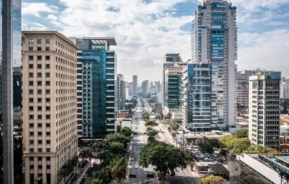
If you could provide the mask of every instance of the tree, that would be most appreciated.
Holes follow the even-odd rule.
[[[229,147],[227,146],[229,142],[233,139],[235,139],[235,137],[230,135],[226,135],[221,137],[220,136],[219,141],[221,145],[221,147],[225,148]]]
[[[119,182],[126,177],[126,168],[127,166],[126,161],[124,157],[118,157],[113,159],[112,159],[107,167],[108,170],[113,181],[114,180],[115,180]]]
[[[166,119],[171,119],[172,118],[172,114],[170,112],[166,115]]]
[[[199,150],[203,152],[213,153],[214,151],[214,144],[212,143],[216,142],[211,140],[212,139],[198,139],[194,142],[199,146]]]
[[[92,148],[90,147],[84,147],[81,151],[80,149],[79,156],[79,157],[84,158],[88,158],[89,160],[92,156]]]
[[[183,151],[170,145],[157,141],[150,141],[149,144],[144,147],[140,154],[140,164],[144,167],[149,167],[147,166],[151,164],[151,165],[155,166],[155,170],[159,173],[159,177],[160,181],[164,181],[165,179],[166,174],[167,174],[169,170],[170,172],[173,176],[175,172],[174,170],[178,167],[184,168],[189,164],[190,160],[191,159],[187,157]]]
[[[158,122],[157,124],[155,120],[149,120],[151,121],[147,121],[145,124],[145,126],[158,126]]]
[[[255,152],[260,153],[277,153],[279,152],[274,149],[269,147],[268,147],[260,145],[252,145],[246,149],[245,152],[252,152],[257,153]]]
[[[149,119],[149,113],[145,111],[142,113],[142,118],[146,123]]]
[[[126,137],[130,137],[132,134],[133,133],[131,129],[127,127],[125,127],[121,129],[120,134],[122,134],[126,136]]]
[[[248,137],[248,130],[246,129],[239,129],[241,130],[237,130],[234,135],[235,137],[239,138],[243,138]]]
[[[229,141],[228,146],[229,150],[230,148],[230,153],[235,154],[239,153],[239,154],[244,152],[251,144],[249,139],[247,138],[236,138]]]
[[[153,137],[158,134],[158,131],[153,129],[149,131],[147,132],[149,133],[147,133],[149,137]]]
[[[129,143],[131,139],[130,137],[126,137],[125,135],[121,134],[108,134],[105,139],[104,142],[109,143],[114,142],[118,142],[123,144],[125,148],[127,148],[127,144]]]
[[[105,184],[103,180],[98,178],[96,178],[92,180],[91,183],[92,184]]]
[[[227,181],[221,177],[219,176],[215,176],[211,175],[209,176],[208,176],[201,178],[201,184],[227,184]]]
[[[174,120],[173,119],[170,125],[171,128],[175,131],[177,131],[179,128],[179,124]]]

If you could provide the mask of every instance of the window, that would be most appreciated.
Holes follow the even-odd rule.
[[[38,86],[41,86],[42,84],[41,80],[40,82],[39,80],[37,83]]]
[[[34,169],[34,165],[30,165],[30,168],[31,170]],[[34,150],[32,149],[30,149],[30,152],[34,152]]]
[[[42,126],[42,124],[40,123],[38,123],[38,127],[41,128]]]
[[[49,78],[50,77],[50,73],[46,73],[46,77]]]
[[[46,119],[50,119],[50,115],[46,115]]]
[[[38,94],[42,94],[42,90],[38,90]]]
[[[29,73],[29,77],[32,78],[33,77],[33,73]]]
[[[33,86],[33,81],[29,81],[29,86]]]
[[[42,140],[38,140],[38,144],[42,144]]]
[[[33,44],[34,42],[34,40],[33,39],[29,39],[29,44]]]
[[[46,132],[46,136],[50,136],[50,132]]]
[[[42,152],[42,148],[38,148],[38,152]],[[38,165],[41,166],[42,169],[42,165]]]
[[[30,144],[34,144],[34,140],[30,140],[29,143]]]
[[[29,90],[29,94],[33,94],[33,90]]]
[[[38,136],[42,136],[42,132],[38,132]]]
[[[33,98],[29,98],[29,101],[30,103],[33,102]]]
[[[38,106],[38,111],[42,111],[42,106]]]
[[[38,77],[42,77],[42,73],[38,73],[37,75]]]
[[[34,157],[29,157],[30,162],[31,161],[34,161]]]
[[[38,115],[38,119],[42,119],[42,115]]]
[[[33,122],[32,124],[31,122],[29,125],[30,128],[33,128],[34,126]]]
[[[49,69],[50,68],[50,64],[46,64],[46,69]]]
[[[46,110],[49,111],[50,111],[50,106],[46,106]]]
[[[37,47],[37,51],[41,51],[43,49],[41,47]]]
[[[50,51],[50,47],[46,47],[46,51]]]
[[[29,64],[29,69],[33,69],[33,64]]]
[[[50,44],[50,39],[46,39],[45,42],[46,44]]]
[[[37,60],[42,60],[42,56],[37,56]]]
[[[40,65],[39,63],[37,66],[38,69],[41,69],[42,67],[41,63]]]
[[[34,57],[33,56],[29,56],[29,60],[34,60]]]
[[[50,165],[46,165],[46,168],[49,169],[50,169]],[[49,152],[50,152],[50,151],[49,150]]]
[[[46,56],[46,58],[45,56],[46,60],[50,60],[50,56]]]
[[[46,102],[50,102],[50,98],[46,98]]]
[[[46,81],[46,86],[50,86],[50,81]]]
[[[50,148],[46,148],[46,152],[50,152]]]
[[[46,90],[46,94],[50,94],[50,90]]]
[[[49,128],[50,128],[50,124],[48,123],[46,123],[46,127]]]
[[[30,136],[34,136],[34,132],[30,132],[29,134]]]
[[[42,161],[42,157],[38,157],[38,161]]]
[[[29,47],[29,51],[33,51],[33,47]]]
[[[41,103],[42,101],[42,99],[40,98],[38,98],[38,102]]]
[[[37,39],[37,44],[41,44],[41,39]]]

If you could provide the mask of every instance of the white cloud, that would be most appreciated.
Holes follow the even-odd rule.
[[[48,20],[56,21],[57,19],[56,15],[52,14],[49,14],[47,17]]]
[[[244,38],[251,39],[252,45],[244,48],[239,48],[239,58],[237,62],[238,66],[238,69],[242,70],[245,69],[253,69],[260,68],[268,70],[274,70],[282,72],[282,76],[289,77],[288,68],[288,62],[289,54],[288,50],[289,46],[289,29],[283,29],[281,30],[275,30],[262,33],[257,35],[257,34],[244,33],[239,37]]]
[[[39,17],[40,17],[40,13],[44,13],[42,12],[49,13],[57,13],[58,7],[53,5],[49,5],[46,3],[22,3],[22,14],[25,15],[33,15]]]
[[[190,59],[190,32],[185,32],[180,30],[181,26],[191,22],[193,18],[192,16],[175,17],[172,11],[176,3],[185,2],[188,0],[153,0],[149,3],[146,3],[142,0],[97,0],[85,0],[81,1],[77,0],[60,0],[60,2],[67,7],[57,17],[57,19],[50,17],[48,18],[53,24],[62,29],[61,32],[68,36],[111,36],[115,37],[118,45],[115,49],[118,55],[118,73],[124,73],[127,80],[131,80],[133,74],[138,74],[141,80],[147,79],[150,80],[157,80],[161,79],[161,65],[164,55],[169,52],[180,53],[184,60]]]

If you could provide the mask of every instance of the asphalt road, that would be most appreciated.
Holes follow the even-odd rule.
[[[134,118],[137,119],[133,121],[133,131],[138,133],[136,134],[138,135],[134,135],[132,142],[131,151],[130,162],[128,166],[129,168],[129,175],[134,175],[137,177],[135,178],[129,178],[129,182],[133,184],[143,184],[147,181],[152,179],[154,178],[147,178],[147,174],[152,174],[156,175],[152,167],[146,168],[144,168],[139,166],[140,154],[141,151],[147,143],[147,138],[149,137],[144,133],[146,132],[146,128],[142,119],[141,104],[139,100],[137,105],[136,110],[134,113]],[[144,110],[149,110],[148,107],[145,107]],[[138,167],[135,166],[137,165]]]

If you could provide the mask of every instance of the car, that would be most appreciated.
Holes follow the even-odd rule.
[[[136,165],[134,166],[137,170],[139,168],[138,164],[135,164]]]

